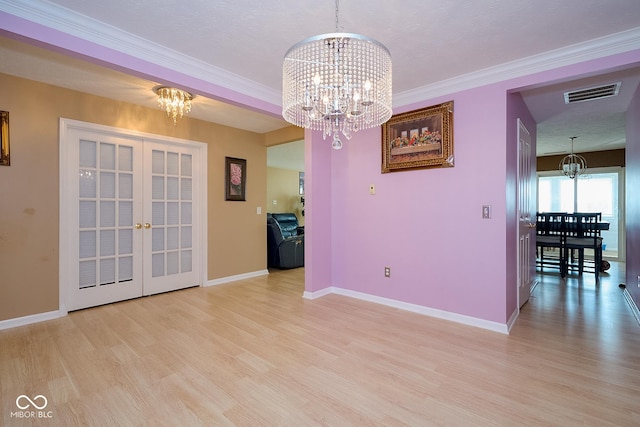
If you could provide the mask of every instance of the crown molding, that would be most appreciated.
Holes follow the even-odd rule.
[[[281,92],[251,80],[157,44],[94,19],[46,1],[14,0],[0,0],[0,10],[21,18],[91,42],[96,44],[149,62],[206,82],[276,105],[281,105]],[[394,108],[453,93],[582,62],[633,50],[640,49],[640,27],[547,52],[455,77],[392,95]]]
[[[640,26],[633,29],[587,41],[509,62],[445,80],[393,95],[394,107],[399,107],[469,89],[554,69],[587,61],[630,51],[640,49]]]
[[[138,58],[142,58],[146,61],[227,89],[276,105],[280,105],[282,98],[281,92],[256,82],[163,46],[94,19],[46,1],[12,0],[0,0],[0,10],[29,21],[128,55]]]

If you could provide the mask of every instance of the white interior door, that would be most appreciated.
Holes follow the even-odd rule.
[[[145,215],[144,247],[151,249],[144,252],[144,294],[146,295],[198,285],[198,257],[194,257],[194,251],[198,251],[196,236],[200,235],[198,223],[193,221],[194,205],[194,195],[198,194],[198,180],[194,180],[194,160],[197,152],[193,147],[150,142],[145,145],[145,165],[150,165],[150,173],[145,173],[145,184],[144,203],[150,215]]]
[[[152,138],[146,135],[129,134],[125,131],[61,119],[61,196],[60,207],[61,311],[74,310],[203,284],[206,279],[205,261],[206,209],[204,202],[206,189],[206,145],[186,141]]]
[[[518,291],[519,308],[529,300],[532,282],[535,275],[535,260],[533,252],[535,243],[535,222],[532,199],[533,192],[532,165],[532,143],[530,134],[522,122],[518,118],[518,170],[517,174],[518,184]]]
[[[76,160],[73,168],[68,168],[75,178],[68,189],[74,201],[67,220],[74,225],[71,239],[69,262],[74,264],[75,268],[70,268],[68,309],[78,309],[136,297],[142,294],[142,232],[135,229],[135,221],[142,216],[142,179],[142,140],[130,139],[76,129],[69,131],[70,153]]]

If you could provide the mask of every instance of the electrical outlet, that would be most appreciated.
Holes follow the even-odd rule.
[[[384,274],[386,278],[390,277],[390,267],[385,267],[384,270]]]
[[[638,287],[640,287],[640,275],[638,275]]]

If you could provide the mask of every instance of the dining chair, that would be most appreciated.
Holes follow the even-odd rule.
[[[582,275],[584,271],[593,269],[596,281],[598,281],[602,263],[602,241],[601,232],[597,224],[601,222],[602,215],[599,213],[575,213],[567,215],[565,220],[566,234],[564,241],[564,250],[563,258],[565,262],[565,273],[568,274],[570,270],[577,270],[579,275]],[[593,261],[585,259],[585,250],[593,249]],[[579,257],[576,263],[575,256],[576,251]]]
[[[564,260],[563,242],[564,238],[563,233],[566,212],[545,212],[543,213],[537,213],[536,232],[536,238],[537,266],[543,269],[546,267],[557,268],[563,275],[565,271]],[[545,249],[550,249],[558,256],[545,256]]]

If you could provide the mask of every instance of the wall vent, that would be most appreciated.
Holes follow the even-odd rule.
[[[605,98],[618,95],[621,83],[620,82],[610,84],[567,92],[564,93],[565,104],[569,104],[573,103]]]

